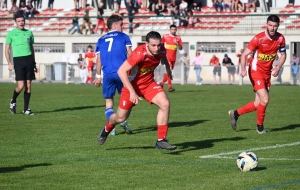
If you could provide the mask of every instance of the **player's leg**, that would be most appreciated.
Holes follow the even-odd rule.
[[[257,116],[256,114],[257,122],[257,132],[260,134],[266,134],[266,132],[264,128],[264,121],[266,109],[269,101],[269,94],[267,90],[268,89],[260,89],[256,91],[255,105],[257,105]]]
[[[98,142],[101,146],[105,142],[107,137],[111,131],[115,128],[115,125],[125,121],[128,117],[134,104],[131,102],[130,101],[130,94],[128,90],[123,90],[120,98],[119,105],[117,112],[112,114],[109,119],[105,126],[101,131],[98,137]]]
[[[175,91],[175,90],[172,86],[172,81],[168,74],[167,75],[168,87],[168,91],[171,92]],[[175,61],[172,62],[170,61],[169,60],[171,71],[173,71],[175,63]]]
[[[158,108],[157,119],[157,137],[156,148],[162,149],[173,150],[177,148],[176,146],[169,144],[167,140],[166,141],[168,130],[168,125],[170,109],[170,103],[168,98],[165,92],[164,91],[160,91],[153,97],[152,102],[153,103],[157,105],[159,109]]]
[[[34,61],[31,56],[27,56],[25,60],[27,62],[26,77],[26,81],[24,81],[25,85],[24,94],[24,107],[23,114],[28,115],[34,115],[34,113],[29,109],[29,105],[31,94],[31,88],[32,80],[35,80],[35,65]]]
[[[236,83],[235,82],[235,72],[234,72],[230,75],[232,75],[232,84]]]

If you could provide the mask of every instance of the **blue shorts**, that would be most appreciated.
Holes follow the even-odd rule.
[[[118,90],[119,95],[120,94],[123,87],[123,84],[119,77],[117,73],[112,73],[114,74],[106,74],[103,78],[103,82],[102,86],[103,92],[103,96],[105,99],[113,97],[115,95],[115,91]]]

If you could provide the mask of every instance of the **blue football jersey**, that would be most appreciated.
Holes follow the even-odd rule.
[[[132,46],[131,40],[130,40],[129,36],[122,32],[116,31],[110,31],[105,35],[100,38],[99,39],[96,46],[96,54],[100,54],[100,59],[102,64],[102,68],[104,75],[106,74],[113,73],[117,73],[117,72],[119,68],[127,58],[127,46]]]

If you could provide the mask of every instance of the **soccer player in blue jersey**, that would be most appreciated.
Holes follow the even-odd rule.
[[[114,113],[113,107],[114,103],[113,98],[117,89],[120,95],[123,85],[123,84],[118,75],[117,72],[119,68],[127,58],[127,56],[131,54],[132,50],[131,48],[132,44],[128,35],[122,32],[123,23],[123,19],[118,15],[113,15],[108,18],[107,23],[107,27],[109,31],[107,34],[102,36],[98,41],[96,47],[96,52],[97,58],[96,65],[96,69],[95,86],[101,86],[101,68],[103,71],[103,79],[102,84],[103,92],[103,96],[105,99],[106,107],[105,114],[108,121],[109,117]],[[121,126],[128,135],[132,133],[126,121],[120,124]]]

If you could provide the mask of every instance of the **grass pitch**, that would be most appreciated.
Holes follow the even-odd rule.
[[[105,107],[101,89],[90,86],[81,85],[49,84],[33,84],[30,108],[37,114],[33,116],[25,116],[21,113],[23,109],[23,92],[17,99],[17,115],[12,115],[9,111],[9,102],[16,84],[0,84],[1,97],[0,106],[0,189],[152,189],[284,189],[300,189],[300,108],[300,86],[271,86],[270,101],[266,112],[265,125],[268,135],[259,135],[256,131],[256,118],[255,113],[246,114],[239,118],[237,132],[231,129],[229,118],[227,113],[229,109],[235,109],[254,99],[254,94],[250,85],[241,86],[231,85],[212,86],[208,85],[197,86],[193,85],[175,85],[176,91],[168,94],[171,102],[171,109],[168,138],[170,143],[178,146],[175,151],[155,150],[156,134],[156,121],[157,107],[142,101],[135,107],[128,121],[132,124],[133,135],[127,135],[117,125],[117,136],[109,136],[103,147],[97,144],[97,136],[105,123],[104,111]],[[236,165],[236,158],[240,153],[226,154],[230,152],[248,150],[256,148],[255,152],[260,159],[257,171],[242,173]],[[206,155],[216,155],[211,158],[200,158]],[[114,99],[118,102],[119,96]]]

